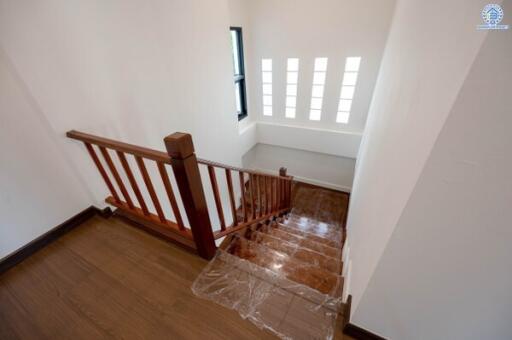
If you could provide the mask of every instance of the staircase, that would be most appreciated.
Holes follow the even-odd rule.
[[[294,190],[293,208],[291,212],[267,222],[254,224],[228,238],[209,265],[197,279],[192,288],[196,295],[210,300],[237,311],[244,318],[284,339],[331,339],[334,334],[336,320],[342,304],[341,298],[343,287],[341,252],[343,239],[343,223],[348,203],[348,196],[318,188],[305,187],[296,183]]]
[[[344,238],[344,224],[348,203],[348,195],[293,182],[282,167],[276,175],[230,166],[196,158],[191,135],[182,133],[174,133],[164,139],[167,153],[71,130],[66,136],[83,142],[111,194],[105,201],[116,208],[116,213],[130,219],[138,226],[158,236],[178,243],[210,261],[191,287],[195,294],[235,310],[244,318],[284,339],[329,339],[333,337],[335,323],[342,305],[343,276],[341,256]],[[219,249],[214,240],[224,239]],[[135,164],[139,173],[132,170]],[[96,150],[103,156],[101,161]],[[152,205],[147,204],[148,197]]]

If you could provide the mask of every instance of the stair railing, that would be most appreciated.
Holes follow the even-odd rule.
[[[195,251],[202,257],[208,259],[212,258],[216,251],[215,239],[221,238],[253,224],[267,220],[285,213],[291,209],[291,191],[292,177],[286,175],[286,169],[281,168],[278,176],[252,170],[234,167],[202,159],[196,158],[191,134],[177,132],[164,138],[167,153],[96,136],[72,130],[67,133],[68,137],[83,142],[111,194],[104,201],[117,208],[117,213],[132,220],[149,231],[162,237],[179,243]],[[213,229],[205,192],[210,187],[220,228]],[[224,174],[229,205],[224,207],[218,177],[219,172]],[[161,192],[166,194],[170,213],[166,215],[156,187],[162,188]],[[205,167],[209,178],[209,186],[203,184],[200,167]],[[160,178],[156,182],[148,168],[151,163],[155,165]],[[139,171],[135,174],[129,163],[135,163]],[[145,190],[141,190],[137,177],[141,177]],[[118,170],[116,163],[123,167],[124,177]],[[143,196],[149,197],[153,210],[146,202]],[[188,224],[183,221],[182,210],[184,209]],[[224,212],[231,211],[229,223]],[[173,187],[173,180],[179,189],[177,193]],[[117,161],[112,158],[111,153],[116,153]],[[96,150],[103,156],[101,161]],[[172,170],[171,175],[167,172],[170,166]],[[123,176],[129,184],[127,188]]]

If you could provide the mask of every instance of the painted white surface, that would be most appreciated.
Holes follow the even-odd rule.
[[[393,339],[462,339],[466,340],[489,339],[503,340],[512,338],[512,326],[510,322],[512,275],[510,268],[512,233],[512,159],[510,153],[512,142],[510,131],[512,125],[510,79],[512,72],[512,31],[504,32],[489,32],[452,108],[415,187],[400,217],[385,250],[354,315],[354,322]],[[512,12],[512,1],[506,1],[503,6],[506,14]]]
[[[89,206],[91,201],[91,196],[74,174],[76,168],[66,159],[61,156],[62,148],[37,104],[15,72],[2,51],[0,50],[0,185],[0,259],[20,247]]]
[[[107,190],[82,145],[65,138],[65,131],[75,129],[157,149],[164,150],[163,137],[178,130],[192,133],[198,156],[234,165],[241,165],[241,151],[238,141],[238,123],[234,118],[235,106],[230,49],[228,3],[223,0],[129,1],[116,2],[88,1],[73,2],[61,0],[12,2],[0,0],[0,44],[19,81],[14,81],[2,72],[3,97],[12,92],[17,97],[1,103],[2,119],[10,123],[0,125],[2,138],[11,137],[2,145],[2,151],[9,142],[11,168],[2,163],[2,171],[17,172],[22,180],[31,177],[29,189],[10,183],[2,192],[3,199],[19,207],[2,213],[2,221],[10,221],[8,227],[2,226],[1,245],[0,257],[8,253],[91,204],[100,204],[107,195]],[[43,151],[63,159],[60,163],[69,164],[58,179],[43,169],[38,173],[29,160],[40,158]],[[28,145],[14,142],[16,136],[23,138],[29,131],[22,133],[25,126],[36,126],[41,121],[45,122],[40,144],[33,141]],[[6,230],[17,233],[11,240],[6,237]],[[90,190],[93,197],[84,198],[82,192]],[[19,108],[16,117],[10,116],[13,108]],[[27,209],[26,216],[20,218],[20,209]],[[156,174],[156,168],[148,163],[149,171]],[[22,193],[27,197],[25,202],[18,201]],[[19,95],[19,82],[26,86]],[[33,99],[30,107],[26,102],[28,97]],[[43,160],[49,163],[53,156]],[[47,190],[50,183],[54,190]],[[45,185],[34,185],[47,181]]]
[[[351,133],[325,129],[292,126],[279,124],[258,122],[257,133],[257,141],[260,143],[292,148],[350,158],[356,158],[362,137],[362,133]]]
[[[250,35],[245,41],[245,45],[248,50],[246,64],[251,87],[249,93],[249,111],[258,121],[357,132],[363,131],[369,106],[393,11],[394,0],[375,1],[321,0],[316,1],[304,0],[261,0],[255,1],[239,0],[237,5],[232,5],[239,13],[245,11],[249,13],[247,22]],[[362,56],[362,61],[349,124],[335,124],[345,60],[349,56]],[[314,57],[329,57],[324,95],[322,121],[314,122],[309,120]],[[296,119],[285,119],[286,71],[287,58],[299,58],[299,71]],[[262,116],[262,95],[261,58],[271,58],[273,62],[273,117]]]
[[[378,264],[386,245],[411,194],[434,143],[447,117],[475,57],[487,33],[475,30],[483,2],[462,0],[444,1],[440,12],[438,3],[415,0],[406,1],[398,0],[370,111],[367,125],[356,165],[356,171],[348,218],[348,236],[351,249],[352,271],[350,287],[353,298],[353,315],[358,315],[358,306],[370,279]]]
[[[257,144],[248,153],[244,155],[242,160],[244,167],[256,169],[267,172],[277,173],[280,167],[286,167],[289,174],[293,176],[296,180],[337,190],[350,192],[352,186],[355,162],[355,159],[334,156],[325,154],[264,144]]]

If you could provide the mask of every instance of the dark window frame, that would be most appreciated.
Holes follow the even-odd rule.
[[[237,111],[238,115],[238,122],[248,116],[247,104],[245,72],[244,57],[243,46],[243,42],[242,27],[238,27],[232,26],[230,29],[230,35],[232,30],[236,32],[238,52],[239,60],[238,59],[239,65],[238,64],[239,74],[234,74],[234,80],[235,86],[240,86],[240,103],[241,111]]]

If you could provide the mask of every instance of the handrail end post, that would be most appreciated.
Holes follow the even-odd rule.
[[[205,259],[212,259],[216,252],[216,246],[210,219],[197,159],[195,155],[193,143],[191,134],[186,133],[176,132],[164,138],[164,141],[168,154],[171,158],[171,163],[181,197],[196,246],[198,254]]]
[[[171,158],[180,159],[184,159],[194,154],[195,152],[191,134],[186,133],[176,132],[164,138],[164,142],[168,153]]]
[[[279,170],[279,176],[284,177],[288,176],[287,175],[287,168],[285,167],[281,167]]]

